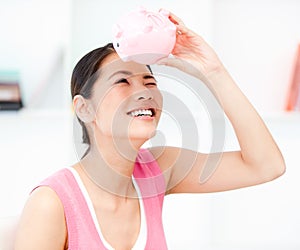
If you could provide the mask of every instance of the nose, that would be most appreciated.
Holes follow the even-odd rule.
[[[146,88],[142,89],[141,89],[137,91],[134,95],[135,95],[135,98],[133,98],[137,101],[149,100],[153,100],[153,95],[152,91]]]

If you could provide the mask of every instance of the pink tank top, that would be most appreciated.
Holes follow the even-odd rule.
[[[106,243],[98,229],[99,225],[95,221],[95,216],[91,211],[89,202],[81,188],[80,184],[70,169],[66,168],[57,172],[43,181],[39,186],[47,186],[55,191],[63,204],[68,233],[68,244],[70,250],[96,250],[109,249]],[[137,157],[133,174],[135,182],[138,186],[142,201],[146,224],[146,238],[143,249],[163,250],[167,248],[162,221],[162,210],[165,191],[166,190],[164,178],[158,165],[150,152],[145,149],[141,149]],[[141,218],[143,212],[141,208]]]

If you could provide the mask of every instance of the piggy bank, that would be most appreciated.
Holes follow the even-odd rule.
[[[161,10],[157,13],[149,11],[141,6],[140,8],[125,15],[113,26],[113,45],[120,58],[124,61],[134,61],[143,64],[153,64],[160,59],[168,56],[173,49],[176,39],[176,26],[168,19],[169,13],[165,10]]]

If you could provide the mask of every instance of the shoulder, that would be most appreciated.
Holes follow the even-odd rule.
[[[42,186],[35,189],[31,194],[25,205],[21,216],[17,233],[16,244],[16,249],[61,249],[65,246],[67,232],[66,229],[66,225],[64,217],[64,211],[62,203],[56,193],[50,187]],[[30,237],[34,234],[34,238]]]
[[[27,205],[28,206],[30,207],[32,205],[41,212],[44,212],[48,214],[53,214],[53,215],[62,213],[63,211],[63,207],[61,202],[55,191],[51,188],[47,186],[41,186],[37,188],[36,188],[31,194],[26,204],[25,209]]]
[[[41,185],[50,184],[59,183],[65,180],[65,179],[69,179],[70,176],[72,176],[71,171],[72,165],[71,167],[65,168],[63,168],[55,172],[50,175],[39,184]]]

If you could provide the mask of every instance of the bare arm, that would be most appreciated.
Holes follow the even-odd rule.
[[[232,125],[239,142],[241,151],[223,153],[213,174],[205,183],[200,183],[200,176],[206,165],[208,155],[197,153],[184,149],[170,148],[166,148],[163,153],[157,159],[163,170],[169,169],[167,179],[169,185],[169,189],[168,193],[189,192],[210,192],[221,191],[254,185],[272,180],[285,172],[285,165],[284,160],[280,151],[263,121],[254,108],[238,87],[227,71],[224,67],[215,53],[203,39],[185,26],[179,18],[171,13],[170,18],[176,25],[179,33],[173,53],[175,58],[162,59],[159,63],[175,67],[200,79],[212,90]],[[196,160],[189,166],[185,166],[185,162],[191,157]],[[152,150],[153,154],[158,156],[161,149],[157,148]],[[174,162],[169,159],[176,159],[179,154],[181,155],[181,160]]]
[[[67,234],[64,216],[63,206],[54,191],[47,187],[40,187],[33,192],[25,206],[18,227],[15,245],[15,250],[41,250],[39,249],[48,250],[60,250],[65,249]]]

